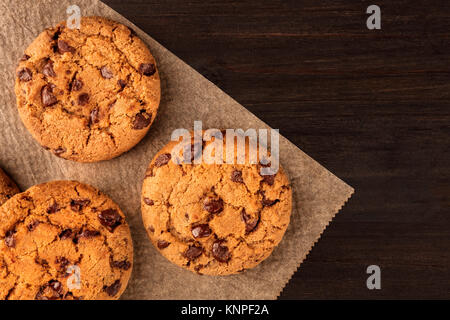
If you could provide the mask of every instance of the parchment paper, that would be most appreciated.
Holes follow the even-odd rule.
[[[294,193],[294,208],[290,225],[283,240],[270,257],[256,268],[239,275],[223,277],[200,276],[173,265],[160,255],[147,238],[140,216],[140,197],[142,181],[147,165],[159,149],[169,141],[171,132],[177,128],[192,129],[194,120],[202,120],[205,128],[269,128],[264,123],[198,73],[120,15],[99,1],[28,1],[0,0],[0,67],[0,166],[7,170],[20,186],[24,190],[36,184],[57,179],[72,179],[93,185],[111,196],[121,207],[126,214],[131,228],[135,251],[135,262],[133,274],[123,299],[276,299],[292,275],[297,269],[329,223],[353,192],[352,188],[336,177],[283,137],[280,137],[280,160],[290,176]],[[158,117],[144,140],[129,152],[113,160],[92,164],[82,164],[60,159],[38,145],[24,127],[18,116],[13,88],[16,64],[27,46],[43,29],[67,18],[66,7],[76,3],[81,9],[82,15],[97,15],[111,18],[133,28],[149,46],[158,63],[162,81],[162,100]]]

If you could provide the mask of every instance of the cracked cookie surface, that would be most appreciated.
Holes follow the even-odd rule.
[[[133,257],[133,246],[129,228],[121,210],[111,199],[94,188],[74,181],[55,181],[32,187],[23,193],[17,194],[0,207],[0,292],[0,299],[90,299],[118,299],[125,289],[132,271]]]
[[[292,207],[292,190],[288,179],[282,167],[275,175],[263,176],[260,173],[261,164],[250,164],[247,156],[244,164],[230,164],[208,164],[204,162],[197,164],[177,163],[173,161],[172,151],[178,142],[170,142],[155,157],[149,165],[143,184],[141,206],[143,222],[149,237],[156,248],[170,261],[193,272],[211,275],[225,275],[237,273],[254,267],[269,256],[281,240],[289,224]],[[194,151],[193,140],[180,150],[191,149],[198,157],[199,151]],[[203,155],[211,141],[203,144]],[[222,140],[225,147],[226,138]],[[246,148],[250,148],[247,140]],[[181,151],[181,158],[185,157]]]
[[[63,22],[42,32],[27,48],[17,67],[15,89],[19,113],[23,122],[31,134],[42,146],[60,157],[81,162],[94,162],[114,158],[127,151],[137,144],[147,133],[156,116],[160,100],[160,80],[155,60],[146,45],[127,26],[99,17],[82,17],[80,29],[69,29]]]
[[[20,192],[17,186],[5,172],[0,168],[0,206],[3,204],[14,195]]]

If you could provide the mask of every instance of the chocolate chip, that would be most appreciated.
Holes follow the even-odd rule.
[[[43,286],[41,286],[35,298],[37,300],[53,300],[60,299],[63,295],[63,289],[62,285],[59,281],[55,280],[50,280],[48,283]]]
[[[242,175],[242,171],[236,170],[234,170],[231,174],[231,179],[233,182],[242,183],[244,182],[243,179]]]
[[[170,244],[170,242],[163,240],[158,240],[157,242],[157,246],[159,249],[163,249],[168,247]]]
[[[103,289],[109,296],[115,296],[119,291],[121,287],[121,285],[120,280],[116,280],[114,283],[109,286],[104,286]]]
[[[49,267],[48,266],[48,261],[44,259],[39,259],[37,256],[35,259],[35,263],[44,267],[45,268]]]
[[[241,217],[245,224],[245,230],[246,234],[247,234],[253,231],[257,226],[259,222],[259,217],[255,218],[252,219],[252,217],[246,213],[245,209],[243,209],[241,213]]]
[[[223,200],[220,198],[214,199],[216,198],[213,198],[209,197],[205,199],[203,204],[203,208],[210,213],[217,214],[215,213],[219,213],[224,210],[223,209],[224,207]]]
[[[119,79],[118,82],[117,82],[121,89],[122,91],[126,86],[127,82],[125,80]]]
[[[151,122],[152,116],[145,112],[146,111],[136,114],[135,119],[134,119],[132,128],[135,130],[140,130],[145,128],[149,126]]]
[[[191,230],[191,232],[194,238],[199,238],[208,237],[210,234],[211,236],[211,229],[210,229],[208,224],[198,224],[200,225],[193,226]]]
[[[48,84],[46,85],[44,85],[41,90],[41,94],[42,102],[45,107],[51,106],[57,103],[57,100],[54,94],[53,93],[53,89],[52,85]]]
[[[6,245],[7,246],[11,248],[15,247],[15,243],[16,244],[14,233],[15,235],[15,230],[10,230],[6,232],[4,241]]]
[[[275,175],[266,175],[262,176],[263,178],[263,180],[261,180],[271,186],[274,184]]]
[[[203,251],[202,248],[194,246],[189,246],[189,247],[184,253],[184,255],[187,259],[192,260],[193,260],[201,255]]]
[[[47,76],[50,77],[55,77],[56,75],[56,74],[53,68],[53,62],[50,60],[48,60],[46,64],[44,66],[42,70],[42,73]]]
[[[169,153],[165,153],[160,155],[159,155],[155,161],[154,165],[157,167],[160,167],[167,164],[169,162],[171,158],[171,154]]]
[[[274,200],[266,199],[265,196],[263,196],[262,203],[263,206],[268,207],[272,206],[279,202],[281,201],[278,199]]]
[[[81,90],[83,86],[83,82],[82,81],[77,79],[73,79],[73,80],[70,85],[69,88],[72,92],[73,89],[73,91],[77,91]]]
[[[85,229],[77,234],[76,237],[77,241],[80,238],[87,238],[87,239],[95,237],[100,235],[100,232],[95,230],[91,230]]]
[[[67,269],[66,268],[70,263],[70,261],[64,257],[58,257],[55,259],[55,263],[60,265],[60,269],[63,270]]]
[[[154,74],[156,71],[156,69],[154,65],[149,63],[141,63],[139,67],[139,72],[144,75],[146,76],[150,76]]]
[[[150,206],[153,206],[154,205],[154,201],[150,199],[145,197],[143,200],[144,200],[144,203]]]
[[[67,43],[66,41],[62,40],[58,40],[57,43],[58,50],[60,54],[67,52],[73,53],[75,52],[75,48],[74,48]]]
[[[85,206],[89,205],[91,201],[88,199],[72,199],[70,203],[71,209],[76,212],[80,212]]]
[[[31,57],[29,55],[25,54],[20,58],[20,61],[26,61]]]
[[[57,149],[53,150],[54,154],[58,156],[59,156],[67,151],[66,150],[66,149],[62,147],[58,147]]]
[[[107,66],[103,66],[100,71],[101,71],[101,74],[103,78],[109,79],[113,77],[113,74]]]
[[[40,224],[40,221],[34,220],[36,221],[34,221],[31,223],[27,225],[28,232],[29,230],[30,232],[34,230],[36,229],[34,228],[38,227],[36,226]]]
[[[27,68],[22,68],[22,69],[18,71],[17,75],[20,80],[26,82],[31,80],[32,78],[32,72]]]
[[[261,175],[261,172],[260,175],[263,178],[261,182],[264,183],[264,182],[271,186],[274,184],[274,181],[276,173],[273,175]],[[269,161],[265,164],[260,161],[259,165],[263,167],[269,167],[271,166],[271,162]],[[261,171],[259,170],[258,170],[259,172]]]
[[[86,105],[89,101],[89,94],[87,93],[81,93],[78,97],[78,105],[82,106]]]
[[[63,240],[71,238],[73,233],[71,229],[67,229],[63,230],[59,235],[59,237],[62,241]]]
[[[124,261],[111,261],[110,263],[111,267],[116,268],[122,269],[123,270],[127,270],[131,267],[131,263],[126,260],[122,260]]]
[[[121,216],[116,209],[108,209],[103,211],[98,215],[98,218],[101,224],[107,228],[110,232],[113,232],[115,228],[121,224],[122,217]]]
[[[99,109],[97,108],[95,108],[91,111],[90,116],[90,124],[98,123],[100,120],[99,113]]]
[[[227,246],[223,245],[224,241],[222,240],[218,240],[213,243],[212,250],[212,254],[214,258],[220,262],[226,262],[230,260],[231,256]]]
[[[58,28],[54,34],[53,33],[52,40],[58,40],[61,33],[62,32],[60,27],[58,27]]]
[[[149,226],[148,229],[152,234],[153,232],[154,234],[155,230],[153,226]]]
[[[60,211],[60,205],[59,207],[58,203],[54,202],[53,204],[48,207],[46,211],[48,214],[52,214],[57,212]]]

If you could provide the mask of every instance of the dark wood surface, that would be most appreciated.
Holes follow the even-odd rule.
[[[344,1],[340,0],[276,1],[188,1],[182,0],[160,1],[130,1],[106,0],[107,4],[129,19],[274,128],[280,128],[281,133],[316,160],[356,189],[356,193],[335,219],[282,293],[281,299],[338,298],[450,298],[450,1]],[[382,29],[373,31],[366,29],[366,8],[371,4],[380,5],[382,12]],[[372,264],[380,265],[382,275],[382,290],[366,289],[366,267]]]

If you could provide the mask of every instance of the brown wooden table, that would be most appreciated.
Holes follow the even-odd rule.
[[[338,298],[450,298],[450,15],[450,2],[430,0],[364,1],[323,0],[293,1],[187,1],[183,0],[157,1],[130,1],[106,0],[107,4],[125,16],[274,128],[280,128],[280,132],[312,157],[356,189],[356,193],[329,227],[281,295],[281,299]],[[372,264],[381,266],[382,290],[367,290],[366,285],[366,267]],[[381,7],[382,30],[366,29],[366,7],[374,3]]]

